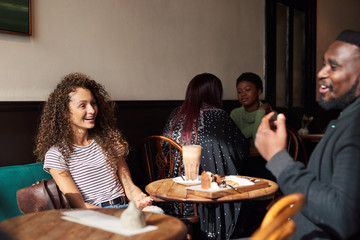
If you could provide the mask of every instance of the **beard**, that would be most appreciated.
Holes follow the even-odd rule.
[[[356,96],[356,91],[359,84],[359,78],[357,78],[357,79],[351,88],[345,93],[339,97],[337,98],[331,98],[327,101],[326,102],[323,98],[323,94],[320,95],[320,98],[319,105],[325,109],[326,110],[335,109],[339,109],[341,110],[345,108],[357,99],[358,96]],[[332,87],[331,89],[330,87],[330,91],[333,91]]]

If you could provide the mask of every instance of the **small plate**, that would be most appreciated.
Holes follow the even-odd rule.
[[[184,181],[181,176],[180,176],[173,178],[173,181],[180,184],[188,186],[198,185],[201,184],[201,177],[199,174],[198,179],[199,180],[188,180]]]

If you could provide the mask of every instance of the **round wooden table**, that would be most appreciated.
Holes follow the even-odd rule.
[[[152,196],[155,200],[174,201],[178,202],[197,203],[205,204],[205,206],[208,210],[208,220],[210,228],[207,235],[207,239],[217,239],[217,234],[214,227],[216,219],[215,218],[215,209],[218,203],[235,202],[253,199],[261,200],[273,198],[278,188],[277,183],[266,179],[243,176],[238,176],[241,177],[247,178],[258,181],[254,183],[262,186],[252,190],[251,187],[243,187],[237,188],[237,191],[232,189],[219,193],[221,196],[214,198],[210,198],[197,195],[200,193],[187,190],[188,186],[182,185],[173,181],[173,178],[163,179],[152,182],[145,187],[146,192]]]
[[[159,229],[141,234],[131,236],[125,236],[80,224],[68,221],[61,218],[61,212],[70,210],[61,210],[55,210],[43,211],[15,217],[4,221],[0,223],[0,230],[5,234],[7,234],[10,238],[21,239],[44,239],[48,240],[59,239],[75,240],[86,239],[98,239],[127,240],[170,239],[184,239],[187,231],[185,224],[180,220],[174,217],[168,215],[145,212],[146,221],[148,225],[155,225]],[[94,210],[107,214],[119,217],[124,209],[103,208]]]
[[[260,178],[256,178],[244,176],[238,176],[241,177],[259,180],[262,182],[267,182],[267,185],[258,189],[242,191],[236,191],[231,189],[222,196],[218,198],[209,198],[190,193],[187,190],[187,186],[174,182],[172,178],[163,179],[152,182],[145,187],[146,192],[156,199],[160,199],[168,201],[172,201],[194,203],[216,203],[231,202],[247,200],[252,199],[260,199],[262,200],[272,198],[278,189],[278,184],[270,180]]]

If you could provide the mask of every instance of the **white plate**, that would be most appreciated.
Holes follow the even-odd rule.
[[[184,181],[181,176],[180,176],[173,178],[173,181],[180,184],[189,186],[201,184],[201,177],[199,174],[198,179],[199,180],[186,180]]]

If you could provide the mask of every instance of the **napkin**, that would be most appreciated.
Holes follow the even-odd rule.
[[[225,180],[229,180],[233,181],[237,183],[241,186],[245,186],[254,185],[255,183],[249,179],[245,178],[243,178],[235,176],[227,176],[226,175]],[[235,187],[237,187],[236,185]]]
[[[105,214],[92,210],[74,210],[61,213],[64,215],[61,218],[66,220],[85,225],[122,235],[130,236],[147,232],[159,229],[157,226],[147,225],[146,227],[139,229],[126,229],[121,226],[120,219],[121,218]]]

